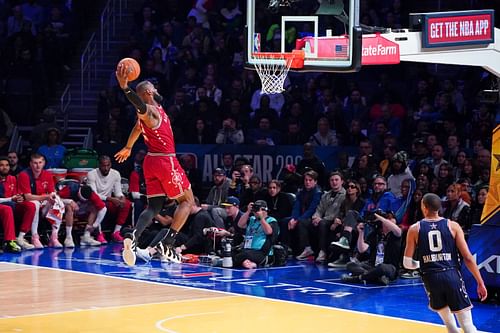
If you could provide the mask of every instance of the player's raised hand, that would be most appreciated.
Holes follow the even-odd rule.
[[[131,154],[131,149],[128,147],[123,147],[119,152],[114,155],[115,158],[118,163],[122,163],[126,160],[128,159],[128,158]]]
[[[128,75],[130,71],[130,69],[126,66],[123,64],[119,64],[115,73],[119,84],[122,89],[126,88],[128,83]]]

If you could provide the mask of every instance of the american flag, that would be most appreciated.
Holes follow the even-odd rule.
[[[335,44],[335,53],[336,57],[341,58],[348,58],[348,47],[347,45],[339,44]]]

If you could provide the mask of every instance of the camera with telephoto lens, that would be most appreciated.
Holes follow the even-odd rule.
[[[375,215],[376,214],[385,218],[389,218],[391,213],[389,212],[384,212],[384,211],[380,209],[375,209],[377,210],[367,212],[364,217],[364,218],[363,222],[376,228],[380,227],[382,222],[376,219]]]

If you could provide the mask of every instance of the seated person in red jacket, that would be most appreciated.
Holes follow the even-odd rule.
[[[48,171],[44,170],[45,162],[44,156],[37,153],[33,153],[30,158],[30,162],[29,167],[18,175],[18,192],[23,195],[26,201],[33,202],[36,207],[36,211],[31,230],[32,234],[32,242],[35,248],[43,248],[38,232],[38,228],[40,212],[45,215],[55,202],[57,196],[54,185],[53,176]],[[73,223],[74,211],[78,210],[78,205],[72,200],[69,202],[65,203],[66,238],[64,242],[67,247],[73,247],[74,243],[71,235]],[[61,221],[56,221],[52,226],[52,230],[49,242],[50,247],[62,248],[62,245],[58,239],[58,232],[60,227]]]
[[[13,244],[15,229],[15,223],[17,218],[21,220],[19,236],[17,238],[17,243],[22,249],[29,250],[35,247],[24,238],[26,233],[30,231],[32,223],[34,219],[36,208],[34,204],[24,200],[23,196],[18,194],[17,181],[16,177],[9,174],[10,172],[10,165],[7,157],[0,157],[0,209],[2,212],[0,219],[4,226],[4,231],[7,251],[13,251],[11,250],[17,247]]]

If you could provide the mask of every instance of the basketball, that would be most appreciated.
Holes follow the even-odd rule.
[[[138,62],[134,59],[132,58],[122,58],[124,59],[120,60],[117,67],[121,67],[119,66],[122,65],[128,68],[128,81],[132,81],[138,78],[140,74],[140,66]]]

